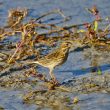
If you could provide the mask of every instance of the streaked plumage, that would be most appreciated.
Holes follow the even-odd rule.
[[[49,68],[49,72],[52,79],[56,80],[56,79],[53,73],[53,69],[57,66],[58,66],[66,62],[68,55],[71,43],[70,45],[70,42],[65,42],[63,43],[62,43],[60,47],[55,50],[42,58],[37,61],[31,62],[34,63],[35,63],[47,68]]]
[[[42,58],[41,58],[38,60],[30,63],[35,63],[40,65],[49,69],[49,73],[51,77],[55,82],[56,80],[56,79],[53,73],[53,69],[57,66],[61,65],[66,62],[67,58],[68,58],[69,50],[73,43],[74,42],[71,42],[67,41],[66,43],[66,41],[62,43],[59,48],[58,48],[52,52]],[[81,46],[81,43],[79,42],[75,44],[75,45],[79,44],[77,45]]]

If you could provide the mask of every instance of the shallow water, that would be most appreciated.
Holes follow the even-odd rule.
[[[71,16],[72,19],[66,23],[60,24],[58,25],[63,25],[78,24],[83,23],[88,21],[88,22],[93,20],[93,18],[87,11],[86,13],[85,7],[90,7],[94,5],[96,5],[98,8],[101,16],[105,17],[110,15],[110,0],[62,0],[27,0],[0,0],[0,24],[1,26],[5,25],[9,9],[20,7],[23,8],[28,8],[29,10],[29,18],[33,17],[38,17],[44,13],[52,10],[55,9],[59,8],[63,10],[65,15],[67,16]],[[70,53],[69,57],[67,61],[63,66],[59,67],[54,71],[56,76],[61,82],[77,75],[81,75],[88,74],[90,73],[92,68],[91,63],[92,60],[94,60],[94,58],[84,58],[84,52],[82,51],[76,51],[71,53]],[[17,90],[19,91],[0,90],[0,106],[4,108],[6,110],[36,110],[37,108],[37,106],[33,105],[29,105],[23,104],[22,99],[19,95],[24,93],[25,92]],[[91,109],[98,110],[110,110],[110,105],[109,107],[110,99],[110,95],[108,94],[92,94],[88,95],[84,95],[78,96],[83,100],[85,100],[86,97],[89,101],[84,101],[80,102],[76,108],[76,110],[78,109],[81,110],[93,110]],[[104,59],[99,55],[100,56],[98,60],[100,65],[99,65],[103,73],[106,72],[110,71],[110,63],[109,65],[110,60],[108,60],[106,59],[106,55]],[[40,73],[41,72],[45,71],[48,72],[48,70],[41,67],[39,69]],[[60,16],[55,16],[56,20],[53,22],[57,22],[60,20]],[[44,21],[47,23],[50,21]],[[92,56],[95,57],[95,55]],[[45,108],[44,108],[45,110],[47,109]],[[109,59],[109,55],[108,58]],[[103,102],[102,100],[103,98]]]

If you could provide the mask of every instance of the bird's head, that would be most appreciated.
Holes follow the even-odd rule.
[[[68,41],[65,41],[67,42],[63,42],[61,45],[61,48],[70,48],[72,46],[72,42]]]
[[[61,48],[66,48],[64,49],[68,48],[68,49],[72,48],[76,49],[74,48],[83,47],[84,46],[82,40],[76,39],[73,41],[71,40],[63,42],[61,45]]]
[[[64,53],[68,53],[68,52],[71,47],[72,43],[67,41],[65,42],[63,42],[60,47],[61,49],[61,51],[59,52]]]

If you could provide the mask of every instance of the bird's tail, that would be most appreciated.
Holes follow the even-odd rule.
[[[27,64],[25,65],[32,64],[39,64],[38,61],[28,61],[24,62],[24,61],[19,63],[23,64]]]
[[[29,64],[34,64],[32,63],[39,64],[39,62],[37,61],[31,61],[33,62],[29,62]]]

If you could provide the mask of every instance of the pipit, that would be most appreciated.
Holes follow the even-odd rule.
[[[41,58],[36,61],[30,62],[31,63],[35,63],[44,67],[45,67],[49,69],[49,73],[51,77],[53,80],[54,81],[56,82],[57,81],[55,76],[54,75],[53,71],[55,67],[61,65],[66,62],[67,58],[68,58],[69,50],[72,45],[72,42],[68,41],[64,42],[60,45],[61,46],[52,52],[48,54],[42,58]]]

